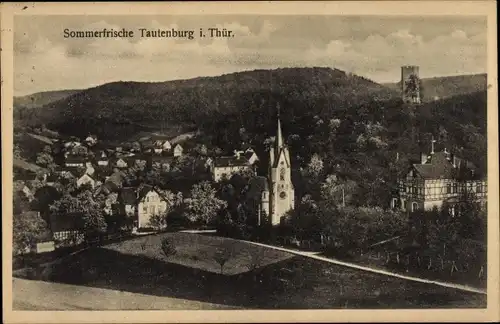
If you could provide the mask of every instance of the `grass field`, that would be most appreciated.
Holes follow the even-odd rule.
[[[224,238],[184,233],[165,233],[155,236],[141,237],[99,248],[94,248],[71,257],[59,264],[41,269],[30,275],[32,279],[146,295],[151,296],[152,300],[165,297],[192,301],[202,305],[214,304],[251,309],[280,309],[387,308],[469,308],[486,307],[486,296],[442,287],[414,282],[334,265],[324,262],[256,246]],[[222,275],[219,266],[213,259],[214,253],[222,244],[234,246],[232,258],[226,264]],[[160,242],[166,236],[176,247],[177,255],[166,258],[161,251]],[[251,271],[252,255],[256,255],[255,248],[261,257],[261,266]],[[170,309],[164,302],[160,309]],[[72,299],[67,293],[60,298]],[[212,306],[199,306],[210,310]],[[189,303],[185,309],[192,309]]]

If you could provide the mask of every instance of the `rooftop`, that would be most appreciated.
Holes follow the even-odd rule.
[[[228,156],[224,157],[215,157],[214,160],[214,167],[218,167],[239,166],[245,166],[249,165],[249,163],[248,159],[244,156],[240,156],[239,158],[235,156]]]

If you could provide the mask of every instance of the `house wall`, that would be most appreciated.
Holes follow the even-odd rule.
[[[122,160],[118,160],[116,163],[116,166],[122,168],[123,168],[127,167],[127,163],[126,162]]]
[[[176,156],[181,156],[183,152],[183,151],[182,147],[178,146],[177,145],[174,149],[173,155]]]
[[[169,150],[171,149],[171,145],[169,141],[166,141],[162,146],[164,150]]]
[[[456,201],[465,191],[475,194],[477,199],[482,200],[486,200],[487,194],[487,183],[483,180],[474,180],[463,183],[457,181],[453,179],[422,179],[410,171],[405,180],[400,182],[399,191],[399,195],[401,200],[400,205],[403,210],[411,210],[412,203],[417,203],[419,209],[431,210],[435,207],[440,208],[445,201],[450,202]]]
[[[79,187],[85,184],[90,184],[93,189],[95,185],[95,181],[93,179],[86,175],[84,175],[84,176],[78,179],[77,182],[77,187]]]
[[[151,190],[142,200],[138,205],[138,210],[137,208],[138,216],[138,228],[145,227],[149,227],[149,221],[152,215],[165,212],[167,208],[166,202],[159,196],[157,192]]]
[[[245,165],[247,166],[236,166],[218,167],[214,167],[213,170],[213,177],[214,181],[218,182],[219,181],[223,178],[224,174],[229,178],[233,175],[241,171],[248,170],[253,170],[251,166],[249,165]]]

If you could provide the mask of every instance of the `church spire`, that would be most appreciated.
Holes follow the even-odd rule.
[[[280,119],[280,106],[278,102],[277,107],[277,125],[276,142],[276,146],[278,149],[282,147],[284,142],[283,143],[283,138],[282,133]]]

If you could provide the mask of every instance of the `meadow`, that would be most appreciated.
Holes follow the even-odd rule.
[[[204,305],[214,304],[247,309],[311,309],[366,308],[371,309],[392,308],[473,308],[486,307],[486,296],[428,284],[424,284],[335,265],[301,256],[257,246],[248,243],[220,237],[183,233],[164,233],[157,235],[140,237],[118,243],[90,249],[70,257],[60,263],[44,267],[25,275],[25,279],[39,280],[49,282],[148,295],[154,300],[160,297],[189,300]],[[165,237],[175,249],[176,253],[166,257],[161,248],[161,242]],[[222,272],[217,259],[218,251],[231,250]],[[161,309],[168,309],[168,305],[162,304]],[[64,297],[71,301],[71,294]]]

